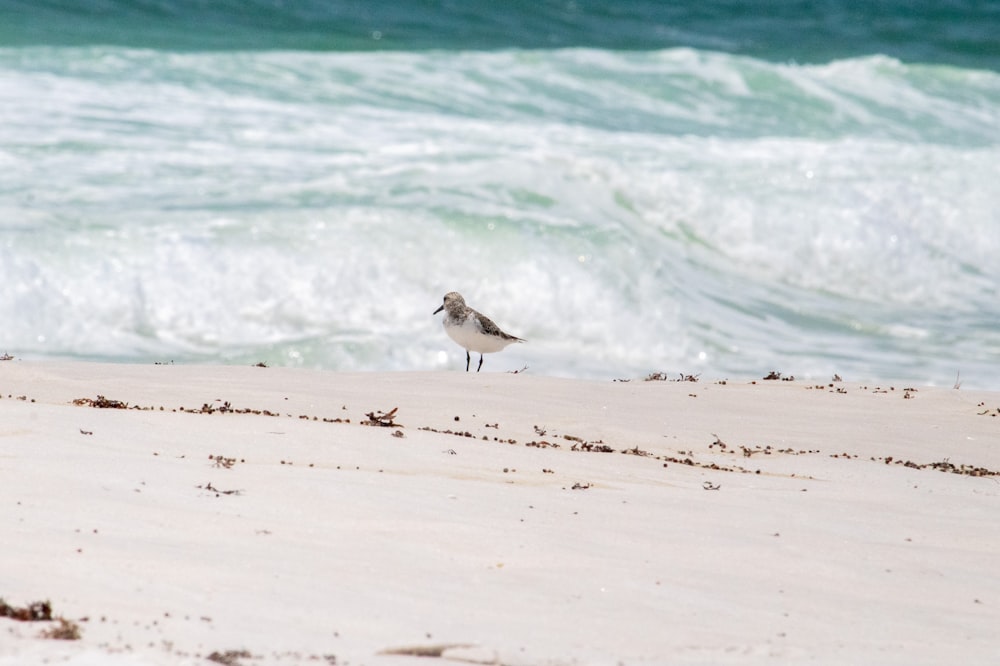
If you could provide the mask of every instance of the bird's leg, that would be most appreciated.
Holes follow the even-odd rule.
[[[477,372],[479,372],[482,366],[483,362],[483,356],[481,353],[479,363],[477,368]]]
[[[467,372],[469,371],[469,367],[471,358],[468,349],[467,351],[467,369],[466,367]]]

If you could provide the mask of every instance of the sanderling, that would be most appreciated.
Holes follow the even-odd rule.
[[[444,296],[443,303],[433,314],[446,310],[446,315],[443,321],[443,326],[447,334],[467,351],[467,373],[471,359],[469,351],[481,353],[477,373],[481,368],[483,361],[483,354],[501,351],[511,343],[525,341],[503,331],[489,318],[466,305],[463,297],[458,292],[450,292]]]

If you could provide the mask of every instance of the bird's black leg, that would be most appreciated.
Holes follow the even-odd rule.
[[[483,362],[483,356],[482,353],[480,356],[480,360],[477,368],[477,372],[479,372],[482,366]]]
[[[471,358],[468,349],[467,351],[467,369],[466,367],[467,373],[469,370],[470,362]]]

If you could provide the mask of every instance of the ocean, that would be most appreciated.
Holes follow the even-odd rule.
[[[0,351],[22,359],[76,359],[130,362],[252,364],[366,371],[464,369],[464,355],[431,314],[453,290],[526,343],[486,357],[483,369],[598,379],[641,378],[653,372],[713,379],[754,379],[775,371],[807,381],[893,381],[1000,390],[1000,3],[981,1],[608,2],[595,0],[362,2],[358,0],[0,0]]]

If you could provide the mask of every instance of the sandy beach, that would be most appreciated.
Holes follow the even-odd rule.
[[[351,374],[279,368],[30,362],[0,362],[0,596],[13,616],[40,601],[50,602],[52,621],[0,618],[0,665],[41,664],[507,664],[1000,664],[1000,393],[896,384],[700,378],[694,381],[582,381],[493,372]],[[45,637],[59,629],[79,636],[74,640]]]

